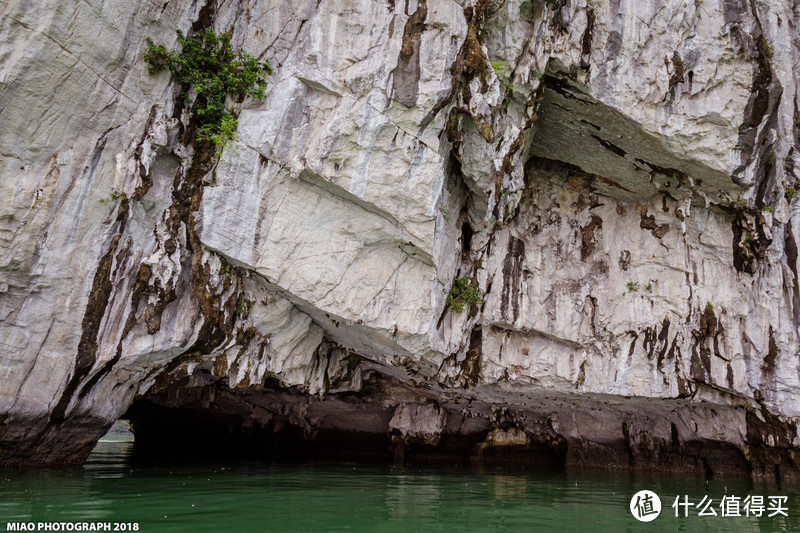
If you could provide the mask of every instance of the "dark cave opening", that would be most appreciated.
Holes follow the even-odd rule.
[[[369,463],[463,465],[468,464],[523,464],[545,471],[561,471],[565,469],[566,446],[564,442],[533,439],[525,445],[496,445],[493,430],[498,428],[489,419],[465,419],[461,405],[442,405],[441,410],[444,422],[440,434],[428,435],[400,431],[391,424],[397,406],[387,401],[386,395],[390,386],[383,377],[374,376],[367,380],[361,391],[313,396],[286,389],[230,389],[224,382],[209,375],[195,376],[174,382],[167,389],[138,398],[123,416],[130,424],[135,436],[130,462],[141,465],[230,463],[239,461],[261,462],[343,461]]]
[[[355,431],[333,430],[306,434],[301,427],[279,418],[270,421],[263,425],[255,424],[244,414],[222,413],[212,410],[196,410],[190,407],[167,407],[145,399],[135,402],[124,416],[131,421],[135,436],[132,457],[134,463],[187,463],[226,462],[242,460],[250,461],[283,462],[332,459],[371,462],[391,460],[389,436]]]
[[[464,221],[461,228],[461,234],[462,256],[464,260],[468,260],[470,252],[471,246],[471,242],[474,231],[470,225],[468,221]]]
[[[180,409],[168,408],[144,401],[136,403],[126,415],[131,418],[136,436],[130,458],[132,463],[138,465],[187,464],[223,464],[243,462],[270,463],[288,463],[314,461],[352,462],[361,464],[450,465],[487,464],[508,465],[523,464],[530,468],[543,471],[564,471],[564,449],[555,448],[546,443],[518,446],[481,447],[485,433],[469,435],[445,434],[434,444],[412,439],[405,441],[396,434],[328,429],[306,433],[300,427],[287,423],[270,423],[262,427],[243,428],[238,420]]]

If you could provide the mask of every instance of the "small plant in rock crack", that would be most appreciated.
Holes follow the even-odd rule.
[[[241,302],[235,307],[234,314],[236,316],[242,315],[242,314],[247,312],[249,308],[248,302],[246,300]]]
[[[787,187],[784,192],[784,195],[787,201],[790,202],[793,200],[794,195],[795,191],[794,188],[789,188]]]
[[[448,307],[457,313],[463,312],[465,304],[474,305],[478,305],[482,303],[481,292],[471,284],[471,279],[467,276],[462,276],[455,279],[447,297],[446,303]]]
[[[483,12],[483,14],[485,21],[495,28],[501,28],[508,24],[508,13],[507,0],[489,0],[485,5]]]
[[[775,52],[774,47],[771,41],[767,39],[764,39],[764,47],[766,55],[770,58],[772,58],[773,57]]]
[[[628,291],[630,292],[634,292],[639,290],[639,282],[630,281],[627,283]]]
[[[703,4],[704,4],[703,0],[695,0],[696,15],[698,19],[702,19],[701,11],[705,12],[708,16],[708,12],[703,8]]]
[[[444,218],[445,223],[449,224],[452,220],[450,216],[449,210],[445,207],[440,207],[440,211]]]
[[[240,51],[234,51],[231,41],[233,30],[233,25],[219,35],[210,27],[188,38],[178,29],[178,39],[181,49],[168,50],[162,45],[156,45],[148,36],[147,41],[148,49],[143,55],[149,65],[149,73],[154,74],[168,69],[184,88],[181,97],[190,100],[190,110],[198,127],[198,140],[209,140],[215,145],[217,155],[233,140],[238,121],[236,117],[226,106],[227,95],[260,99],[265,98],[266,76],[273,73],[268,61],[260,62],[257,58]]]
[[[497,78],[507,91],[508,94],[513,93],[514,89],[512,82],[511,84],[509,67],[506,61],[500,60],[489,61],[494,71]]]
[[[109,197],[105,198],[100,198],[99,201],[101,203],[106,203],[115,201],[119,199],[120,195],[116,192],[112,192]]]
[[[713,304],[709,301],[707,301],[705,309],[706,309],[706,311],[712,312],[714,308]]]

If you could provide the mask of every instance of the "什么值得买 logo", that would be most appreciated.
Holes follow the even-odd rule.
[[[661,501],[657,494],[648,490],[643,490],[636,493],[632,498],[630,504],[630,509],[633,516],[638,520],[642,522],[650,522],[659,516],[661,509]]]

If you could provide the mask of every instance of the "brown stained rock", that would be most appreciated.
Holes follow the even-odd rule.
[[[629,250],[623,250],[620,255],[618,262],[620,267],[623,271],[627,271],[631,264],[631,255]]]
[[[685,81],[684,76],[684,63],[680,55],[677,50],[673,54],[671,59],[672,65],[672,72],[670,76],[669,84],[670,88],[677,84]],[[668,65],[670,60],[665,59]]]
[[[768,351],[764,358],[762,369],[762,373],[765,379],[767,379],[774,376],[776,370],[775,365],[778,354],[779,353],[774,334],[774,329],[770,325],[769,332],[769,336]]]
[[[771,235],[764,229],[760,213],[752,209],[741,209],[733,212],[731,226],[733,237],[733,264],[737,271],[755,274],[759,264],[766,256],[767,249],[772,243]]]
[[[592,214],[589,224],[581,228],[581,259],[584,261],[591,256],[594,251],[596,243],[595,242],[595,231],[602,229],[602,220],[599,216]]]
[[[651,215],[647,215],[647,206],[639,206],[640,216],[640,228],[651,232],[653,236],[660,239],[669,231],[669,224],[663,224],[657,225],[655,221],[655,216]]]
[[[157,114],[157,105],[152,105],[148,118],[143,129],[144,133],[135,151],[135,153],[139,166],[138,171],[141,182],[132,195],[131,199],[138,201],[143,198],[152,186],[153,182],[150,174],[142,161],[143,147],[146,137],[149,132]]]
[[[488,84],[486,79],[490,66],[487,59],[484,54],[477,36],[477,30],[474,24],[468,24],[466,39],[464,45],[464,55],[466,72],[475,75],[480,75],[483,84],[486,88],[483,90],[488,90]]]
[[[420,76],[420,46],[421,36],[426,28],[425,22],[428,9],[426,0],[421,0],[416,10],[408,19],[404,28],[402,44],[397,66],[393,74],[393,98],[407,107],[412,107],[416,104],[418,92],[418,84]]]
[[[51,412],[48,426],[62,423],[71,400],[81,383],[93,366],[96,360],[98,347],[98,336],[101,323],[113,289],[111,270],[114,254],[119,244],[120,233],[113,237],[105,254],[101,259],[95,274],[81,329],[81,338],[78,348],[73,372],[60,398]]]
[[[763,407],[758,411],[749,407],[746,414],[746,427],[747,455],[752,468],[754,477],[776,482],[797,477],[800,470],[796,460],[797,453],[795,443],[797,436],[797,427],[796,422],[790,422],[774,415]]]
[[[482,329],[480,325],[474,328],[470,336],[470,342],[465,359],[462,364],[462,368],[461,375],[464,380],[464,387],[475,386],[480,380],[482,345]]]
[[[221,378],[225,376],[228,370],[227,358],[224,354],[220,354],[215,358],[213,366],[213,375]]]
[[[513,322],[519,315],[519,308],[521,295],[522,279],[522,269],[525,258],[525,244],[523,240],[512,235],[509,235],[508,248],[503,265],[503,285],[501,293],[501,303],[500,305],[503,315]]]
[[[594,6],[590,4],[587,7],[586,13],[587,17],[587,24],[581,40],[581,53],[582,57],[580,63],[581,68],[589,70],[590,64],[588,58],[591,54],[594,28],[596,17],[594,10]]]
[[[698,329],[693,330],[693,334],[695,338],[692,348],[691,365],[691,375],[694,380],[703,383],[714,384],[711,375],[711,354],[720,355],[718,352],[717,336],[721,333],[721,326],[712,307],[706,305],[700,317]]]

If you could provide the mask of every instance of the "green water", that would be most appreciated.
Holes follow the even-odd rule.
[[[92,521],[137,523],[141,532],[305,531],[390,532],[424,531],[461,532],[509,531],[607,532],[634,531],[763,531],[800,531],[800,486],[753,485],[749,483],[662,476],[532,472],[520,466],[499,468],[368,465],[349,463],[259,464],[250,463],[184,467],[131,467],[128,461],[131,442],[101,442],[83,469],[45,469],[26,471],[0,471],[0,532],[8,522],[75,522]],[[688,518],[676,518],[671,505],[678,493],[697,503],[704,495],[713,499],[719,516],[719,499],[726,493],[732,495],[788,496],[788,517],[698,517],[694,508]],[[659,517],[648,524],[634,520],[628,507],[633,494],[642,489],[653,490],[661,497],[663,508]]]

